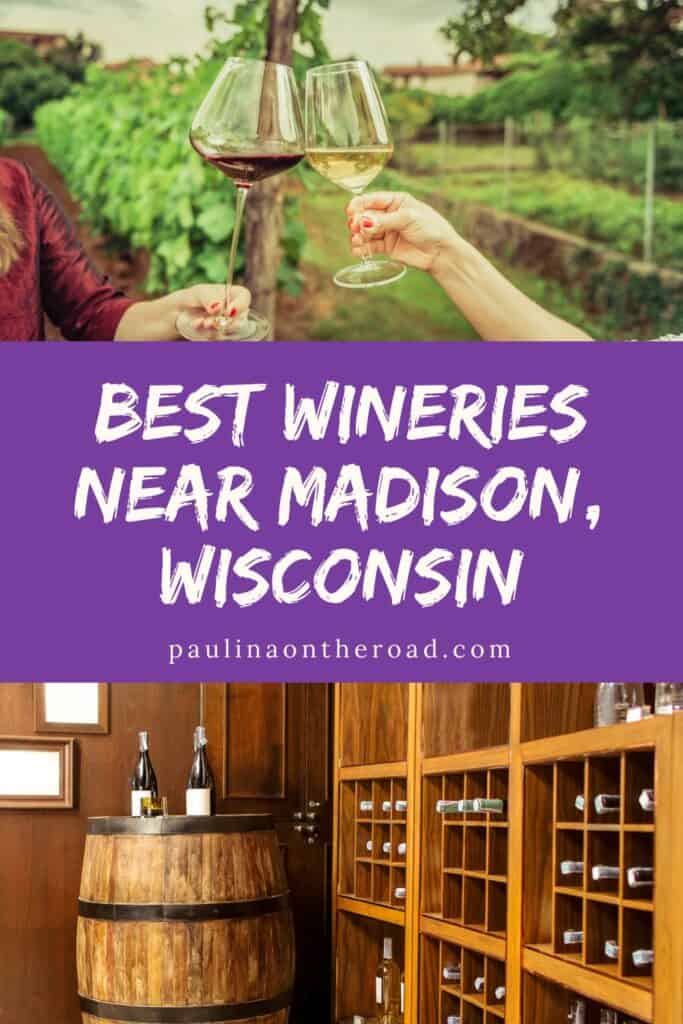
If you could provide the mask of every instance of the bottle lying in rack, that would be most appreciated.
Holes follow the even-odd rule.
[[[621,798],[619,794],[597,794],[594,800],[594,805],[596,813],[600,815],[611,813],[619,813],[621,808]]]
[[[388,841],[382,843],[381,849],[383,853],[387,855],[391,853],[391,843]],[[365,846],[367,851],[372,852],[374,847],[373,840],[367,840]]]
[[[620,876],[620,871],[618,867],[603,865],[594,865],[591,870],[591,874],[594,881],[618,880]]]
[[[448,1015],[446,1018],[446,1024],[461,1024],[462,1018],[458,1015]]]
[[[653,789],[643,789],[639,795],[638,802],[642,810],[649,812],[653,812],[655,808],[655,795]]]
[[[474,979],[473,984],[474,990],[479,993],[483,993],[485,986],[485,976],[478,976]]]
[[[583,813],[585,809],[585,798],[583,794],[578,794],[575,799],[574,804],[575,809],[580,812]]]
[[[378,1017],[380,1024],[398,1024],[400,1009],[400,970],[393,958],[393,945],[391,937],[384,937],[383,942],[383,955],[377,966],[376,973],[376,1001],[378,1009]]]
[[[604,946],[604,953],[607,958],[613,960],[618,960],[619,956],[619,946],[617,940],[606,940]]]
[[[445,814],[458,813],[471,813],[475,811],[475,800],[438,800],[436,803],[436,809],[437,813]]]
[[[560,862],[560,871],[561,875],[566,876],[583,875],[584,867],[584,863],[580,861],[565,860]]]
[[[562,934],[563,944],[567,946],[582,945],[584,940],[584,934],[582,930],[577,930],[567,929]]]
[[[407,851],[407,842],[402,841],[397,844],[397,854],[400,856],[405,856]]]
[[[406,897],[406,887],[396,887],[394,890],[394,898],[399,901],[404,901]]]
[[[373,801],[371,800],[364,799],[359,801],[359,811],[364,814],[371,814],[373,810]]]
[[[651,867],[632,867],[627,869],[627,880],[628,886],[632,888],[649,887],[654,886],[654,869]]]
[[[395,801],[394,805],[394,809],[396,813],[405,814],[407,811],[407,800],[400,799]]]
[[[386,814],[390,814],[392,807],[391,800],[384,800],[381,805],[382,812]]]
[[[450,966],[448,965],[443,967],[442,974],[443,980],[450,983],[459,983],[461,979],[461,969],[459,965],[454,965]]]
[[[637,967],[652,965],[654,961],[654,954],[653,950],[645,949],[638,949],[633,951],[632,956],[632,963]]]
[[[506,814],[507,805],[507,801],[498,798],[484,799],[482,798],[473,800],[473,811],[477,813],[502,814]]]
[[[504,1000],[506,992],[505,986],[499,985],[494,990],[494,1000],[501,1002]]]

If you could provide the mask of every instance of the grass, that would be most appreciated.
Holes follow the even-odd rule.
[[[305,279],[313,272],[318,284],[306,331],[309,338],[317,340],[478,340],[477,332],[461,315],[443,291],[427,274],[412,269],[396,284],[369,290],[339,289],[332,281],[333,272],[351,262],[344,211],[345,201],[343,194],[320,185],[302,197],[302,214],[308,233],[303,270]],[[574,295],[555,282],[545,280],[531,273],[498,264],[499,268],[523,291],[546,308],[597,337],[608,334],[604,323],[587,315]]]
[[[397,147],[397,163],[404,161],[422,172],[441,171],[445,169],[460,170],[470,172],[477,169],[496,169],[502,171],[504,166],[505,150],[502,145],[470,145],[455,143],[444,145],[437,143],[413,143],[408,145]],[[531,146],[514,146],[511,164],[514,168],[529,169],[533,168],[536,154]]]

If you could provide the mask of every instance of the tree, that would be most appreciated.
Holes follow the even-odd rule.
[[[71,81],[82,82],[85,77],[85,70],[89,64],[97,62],[102,57],[102,48],[99,44],[89,41],[81,31],[64,43],[56,46],[48,51],[45,58],[52,67],[66,75]]]
[[[556,46],[564,56],[584,61],[588,73],[593,75],[597,101],[606,79],[618,84],[621,107],[617,115],[641,120],[662,112],[672,116],[683,116],[683,39],[677,17],[680,8],[680,0],[579,0],[557,0],[554,18],[556,27]],[[519,30],[512,21],[513,15],[523,14],[529,6],[528,0],[461,0],[456,17],[450,19],[441,31],[453,44],[456,57],[465,52],[489,64],[498,56],[514,49]]]
[[[227,42],[213,41],[214,55],[240,55],[266,59],[285,64],[292,64],[300,79],[311,63],[323,63],[330,58],[322,37],[321,11],[328,8],[330,0],[247,0],[236,5],[231,17],[214,6],[205,10],[206,25],[212,32],[220,23],[237,30]],[[282,180],[273,178],[252,187],[246,209],[247,276],[246,282],[251,291],[254,307],[274,325],[282,223]]]

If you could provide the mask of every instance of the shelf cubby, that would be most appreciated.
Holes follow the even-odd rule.
[[[422,935],[421,970],[422,979],[419,1024],[444,1024],[449,1016],[460,1017],[463,1024],[476,1018],[486,1024],[497,1024],[505,1019],[505,1000],[506,970],[504,961],[471,948],[455,941],[441,940],[430,935]],[[460,972],[456,978],[449,978],[443,973],[450,969]]]
[[[507,831],[508,771],[501,767],[424,775],[423,779],[422,892],[422,912],[474,929],[500,935],[505,933],[507,908]],[[472,801],[494,799],[503,801],[503,813],[465,811],[438,812],[438,801]]]
[[[369,1018],[375,1017],[377,1009],[375,999],[375,977],[377,965],[382,956],[383,938],[388,937],[392,938],[394,958],[402,968],[404,961],[404,928],[357,913],[342,910],[338,912],[336,926],[336,981],[337,999],[336,1020],[352,1019],[357,1014]]]
[[[558,984],[547,978],[527,972],[523,974],[522,996],[522,1024],[544,1024],[556,1021],[561,1022],[577,1022],[581,1021],[585,1024],[643,1024],[638,1018],[623,1012],[622,1008],[615,1008]]]
[[[364,778],[343,780],[340,784],[340,801],[342,824],[339,846],[338,890],[340,894],[403,909],[406,900],[395,892],[406,888],[407,852],[399,852],[400,844],[406,844],[406,779],[401,777]]]

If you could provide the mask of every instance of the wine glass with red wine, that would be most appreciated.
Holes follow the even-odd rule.
[[[210,327],[195,327],[195,315],[181,313],[177,321],[178,330],[185,339],[199,341],[232,340],[260,341],[270,333],[268,320],[251,311],[239,321],[229,316],[230,298],[240,230],[247,195],[253,184],[294,167],[304,157],[303,122],[297,85],[291,68],[277,63],[232,57],[225,64],[194,118],[190,133],[190,142],[199,155],[233,181],[237,190],[236,211],[223,306]]]

